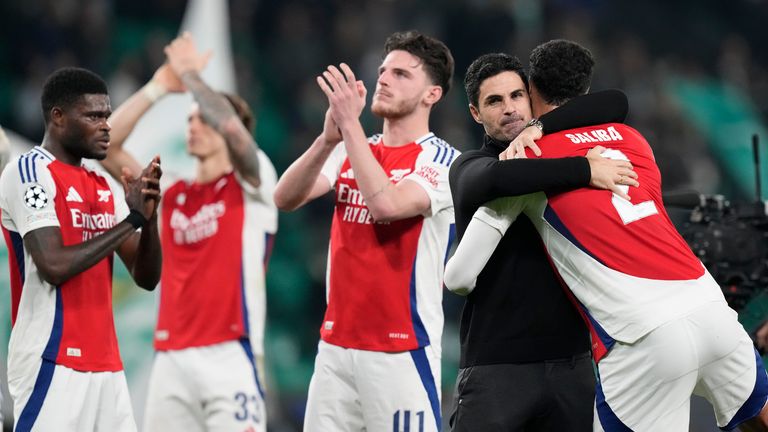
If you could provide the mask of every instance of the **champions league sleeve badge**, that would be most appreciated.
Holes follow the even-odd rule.
[[[39,210],[44,208],[48,203],[48,198],[46,193],[42,186],[38,184],[32,184],[26,191],[23,197],[25,205],[30,208],[35,210]]]

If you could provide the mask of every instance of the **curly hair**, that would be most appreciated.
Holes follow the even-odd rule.
[[[106,83],[100,76],[86,69],[71,67],[65,67],[57,70],[50,75],[46,80],[43,87],[41,98],[41,102],[43,114],[46,124],[50,119],[50,111],[56,106],[63,108],[68,108],[82,96],[88,94],[108,94]]]
[[[545,102],[551,105],[560,105],[577,96],[587,93],[590,86],[593,68],[595,63],[593,56],[589,50],[575,42],[562,39],[555,39],[538,46],[530,53],[530,64],[529,69],[530,81],[536,88]]]
[[[510,71],[518,74],[527,88],[528,86],[528,80],[526,74],[520,61],[517,57],[502,53],[492,53],[482,55],[472,62],[466,72],[464,80],[464,86],[468,99],[473,106],[477,107],[479,102],[480,87],[485,80],[495,76],[503,72]]]
[[[417,57],[423,61],[425,69],[433,84],[438,85],[443,89],[443,95],[447,94],[450,89],[454,70],[454,60],[450,51],[444,43],[434,38],[424,35],[419,32],[414,30],[397,32],[389,36],[385,42],[383,57],[385,57],[391,52],[395,50],[400,50],[405,51]]]

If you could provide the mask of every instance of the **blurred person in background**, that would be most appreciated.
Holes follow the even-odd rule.
[[[43,143],[11,161],[0,177],[0,204],[3,232],[8,249],[11,286],[12,327],[7,368],[9,391],[14,401],[15,431],[137,431],[115,333],[112,309],[112,281],[113,253],[117,252],[137,285],[152,291],[160,278],[161,258],[156,211],[160,197],[159,180],[161,174],[159,158],[155,157],[135,178],[124,173],[120,178],[126,195],[116,193],[104,177],[84,165],[84,159],[105,159],[110,137],[109,117],[111,110],[106,83],[98,76],[84,68],[62,68],[50,75],[44,85],[41,99],[46,128]]]
[[[10,142],[1,125],[0,127],[0,173],[4,169],[10,158],[11,154],[11,147]]]
[[[8,162],[10,158],[10,142],[7,137],[1,125],[0,127],[0,174],[2,172]],[[0,391],[0,429],[3,424],[3,393],[4,392]]]
[[[584,155],[599,143],[605,146],[603,157],[631,162],[638,176],[637,181],[621,177],[622,193],[583,188],[563,193],[539,193],[498,199],[487,203],[475,213],[455,254],[448,264],[445,283],[452,288],[469,289],[512,223],[523,213],[531,220],[542,237],[554,264],[586,316],[593,335],[592,346],[598,374],[594,426],[594,431],[688,431],[691,394],[703,395],[712,404],[720,429],[766,430],[768,387],[768,377],[752,342],[723,297],[720,287],[677,232],[666,214],[661,199],[661,179],[650,146],[637,131],[623,124],[611,123],[559,132],[546,136],[538,143],[545,158]],[[534,115],[544,115],[589,90],[594,60],[588,49],[568,40],[552,40],[535,48],[530,55],[530,91]]]
[[[196,177],[192,180],[179,180],[167,189],[161,214],[162,224],[161,236],[164,258],[161,281],[159,314],[155,336],[156,354],[150,379],[144,419],[144,431],[221,431],[244,430],[263,432],[267,431],[263,368],[263,340],[266,312],[265,271],[277,225],[277,210],[271,198],[277,177],[271,162],[255,142],[251,134],[254,121],[250,108],[240,97],[213,91],[199,76],[209,54],[199,53],[191,36],[187,32],[165,47],[168,62],[158,69],[151,81],[119,107],[110,119],[114,131],[111,149],[103,165],[114,175],[123,167],[136,170],[136,161],[123,147],[123,142],[156,99],[168,92],[190,91],[195,100],[188,117],[187,144],[189,153],[197,159]]]
[[[277,184],[275,199],[279,209],[291,211],[335,189],[335,206],[330,237],[327,277],[327,306],[309,391],[304,424],[304,431],[384,431],[399,430],[440,431],[440,363],[443,320],[441,283],[445,257],[453,236],[453,210],[448,183],[448,168],[459,152],[428,130],[431,110],[449,90],[454,66],[452,55],[442,42],[414,31],[393,33],[386,41],[371,111],[384,119],[383,133],[366,138],[359,117],[365,105],[366,90],[347,65],[331,66],[316,81],[329,100],[323,130],[306,152],[287,169]]]
[[[467,296],[461,320],[461,359],[451,423],[453,431],[505,430],[582,431],[591,429],[595,384],[587,328],[551,266],[537,232],[528,218],[520,218],[509,230],[477,279],[475,288]],[[633,176],[630,163],[602,158],[598,154],[558,159],[522,158],[499,160],[499,156],[523,130],[539,139],[543,131],[549,133],[582,125],[624,120],[627,110],[627,99],[620,93],[599,93],[575,100],[561,110],[532,121],[527,77],[519,60],[507,54],[495,53],[480,56],[468,68],[464,81],[471,115],[485,129],[482,148],[463,153],[450,168],[450,181],[456,213],[457,236],[461,239],[476,210],[486,202],[500,197],[520,195],[542,190],[547,192],[577,189],[581,187],[618,188],[614,181],[622,175]]]

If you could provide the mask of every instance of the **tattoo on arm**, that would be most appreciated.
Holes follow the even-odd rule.
[[[204,120],[215,129],[221,133],[224,121],[237,116],[233,108],[224,97],[212,89],[203,81],[198,72],[194,71],[186,72],[182,77],[182,80],[187,89],[192,93],[195,99],[199,103],[201,114]]]
[[[241,122],[234,109],[226,98],[212,89],[203,81],[198,72],[191,71],[184,74],[181,78],[187,89],[192,93],[200,108],[201,115],[206,122],[224,136],[231,156],[231,161],[238,172],[250,183],[257,187],[259,183],[259,167],[257,153],[258,148],[250,133]]]

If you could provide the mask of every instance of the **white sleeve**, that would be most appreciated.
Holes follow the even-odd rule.
[[[347,157],[346,149],[343,141],[336,145],[336,146],[322,167],[320,172],[329,182],[331,188],[334,189],[338,178],[340,174],[340,170],[343,163]]]
[[[235,177],[238,183],[244,191],[245,198],[250,205],[254,206],[256,218],[258,217],[260,226],[268,233],[273,234],[277,233],[278,221],[278,211],[273,196],[277,181],[277,174],[275,169],[270,160],[263,151],[259,150],[258,153],[259,160],[260,182],[259,187],[254,187],[249,183],[243,180],[235,170]]]
[[[259,201],[270,206],[274,206],[274,200],[273,196],[277,181],[277,176],[276,171],[271,161],[260,148],[257,153],[259,168],[259,175],[260,185],[255,187],[243,179],[240,174],[235,170],[234,173],[236,179],[249,198]]]
[[[478,209],[473,216],[454,254],[447,264],[444,275],[444,284],[451,291],[460,295],[467,295],[473,290],[476,284],[477,278],[482,271],[509,227],[519,215],[527,200],[523,197],[515,198],[500,198],[490,202]]]
[[[449,183],[449,169],[452,162],[459,156],[460,152],[449,145],[444,143],[442,144],[424,144],[424,148],[418,156],[413,172],[403,178],[413,181],[420,185],[427,193],[430,199],[430,208],[427,217],[435,214],[442,210],[453,206]]]
[[[0,177],[0,207],[2,211],[2,225],[8,229],[19,233],[22,238],[30,231],[49,226],[60,226],[54,202],[57,193],[55,184],[46,164],[32,160],[28,165],[23,158],[29,158],[28,153],[10,162]]]

